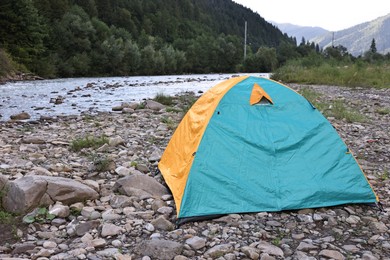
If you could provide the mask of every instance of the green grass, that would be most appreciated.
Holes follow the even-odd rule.
[[[290,61],[285,65],[277,70],[272,76],[273,79],[288,83],[315,84],[332,85],[354,87],[390,88],[390,73],[387,72],[390,70],[390,64],[383,64],[379,65],[364,63],[337,64],[327,63],[322,63],[316,66],[304,66],[302,61],[297,60],[293,61]]]
[[[105,155],[98,155],[94,154],[90,156],[93,163],[95,171],[99,172],[103,172],[108,171],[112,162],[112,159],[109,158]]]
[[[168,117],[162,117],[161,122],[165,123],[168,127],[168,129],[172,130],[176,128],[176,124],[172,118]]]
[[[330,103],[322,102],[321,99],[321,94],[311,89],[307,88],[303,88],[298,92],[308,100],[320,111],[327,117],[333,117],[340,120],[344,120],[349,123],[356,122],[364,122],[368,119],[363,115],[356,112],[352,111],[344,105],[344,101],[340,100],[335,100]]]
[[[176,113],[181,112],[181,110],[174,107],[167,107],[166,110],[166,112],[172,112]]]
[[[376,109],[376,113],[380,114],[381,115],[385,115],[390,114],[390,108],[384,107],[382,108],[380,108]]]
[[[7,224],[11,223],[13,219],[13,215],[10,213],[0,210],[0,223],[3,224]]]
[[[357,122],[363,122],[367,121],[367,118],[363,115],[356,112],[352,111],[346,107],[345,106],[343,101],[341,100],[335,100],[337,101],[333,101],[331,107],[330,111],[330,115],[336,118],[341,120],[343,119],[347,121],[348,123]]]
[[[182,104],[182,110],[184,114],[185,115],[192,106],[197,100],[198,98],[193,95],[183,95],[179,97],[181,105]]]
[[[138,163],[136,161],[132,161],[130,164],[131,167],[137,167]]]
[[[153,99],[154,101],[159,102],[159,103],[167,106],[171,106],[173,103],[173,97],[171,96],[166,95],[163,93],[157,93],[155,97]]]
[[[97,137],[91,136],[85,136],[87,137],[78,138],[72,141],[70,145],[70,149],[77,152],[85,148],[96,148],[101,146],[104,144],[108,144],[108,138],[104,136]]]
[[[383,181],[388,180],[390,176],[389,172],[387,170],[383,170],[385,171],[380,175],[380,179]]]

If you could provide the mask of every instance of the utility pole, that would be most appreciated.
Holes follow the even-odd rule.
[[[332,46],[334,49],[334,32],[332,32]]]
[[[246,54],[247,40],[247,21],[245,21],[245,30],[244,45],[244,61],[246,58]]]

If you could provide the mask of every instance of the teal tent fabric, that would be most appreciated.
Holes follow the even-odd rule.
[[[188,177],[181,206],[179,218],[220,214],[268,211],[276,211],[329,206],[351,203],[372,203],[377,201],[376,196],[356,161],[336,131],[321,113],[316,109],[303,97],[291,89],[276,82],[263,78],[249,77],[235,86],[226,93],[215,110],[203,135]],[[273,104],[267,102],[254,105],[248,103],[255,82],[272,98]]]

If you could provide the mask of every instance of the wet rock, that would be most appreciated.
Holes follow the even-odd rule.
[[[30,113],[24,112],[16,114],[10,116],[10,119],[15,120],[24,120],[29,119],[32,117],[28,114]]]

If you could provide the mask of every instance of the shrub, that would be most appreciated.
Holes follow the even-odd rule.
[[[87,136],[88,137],[78,138],[74,140],[73,140],[70,146],[71,150],[78,152],[79,151],[85,148],[87,148],[94,147],[94,148],[102,146],[104,144],[108,143],[108,141],[107,137],[103,136],[99,137]]]
[[[167,106],[171,106],[173,103],[173,97],[166,95],[162,93],[157,93],[155,97],[154,96],[153,100]]]

